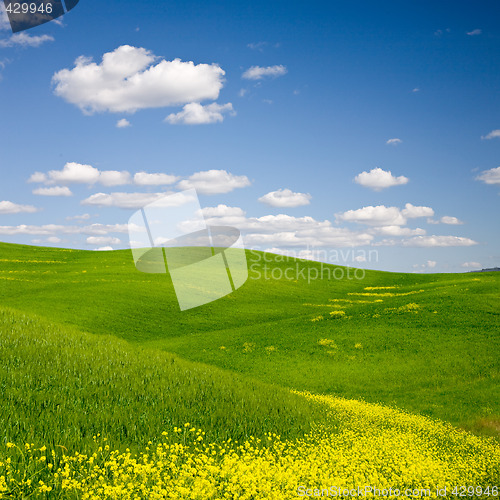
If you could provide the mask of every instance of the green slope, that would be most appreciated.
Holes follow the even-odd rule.
[[[96,334],[109,333],[137,345],[174,352],[186,359],[203,362],[288,388],[338,395],[397,405],[410,411],[440,418],[480,432],[497,432],[500,418],[499,362],[500,356],[500,277],[499,273],[425,275],[367,272],[364,279],[320,279],[308,282],[307,271],[321,268],[320,264],[307,261],[287,260],[268,254],[249,253],[252,266],[248,282],[230,295],[199,308],[180,313],[169,276],[138,273],[134,266],[130,251],[89,252],[0,244],[0,303]],[[283,276],[287,267],[296,271],[297,265],[306,272],[290,280]],[[264,270],[270,276],[283,275],[282,279],[265,279]],[[376,290],[372,287],[395,287]]]

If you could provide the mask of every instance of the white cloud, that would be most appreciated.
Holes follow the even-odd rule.
[[[72,216],[68,216],[67,215],[66,220],[70,221],[73,220],[80,221],[84,221],[90,219],[91,215],[87,213],[85,214]]]
[[[274,207],[295,207],[302,206],[310,204],[311,196],[310,194],[306,193],[293,192],[289,189],[279,189],[279,190],[270,192],[263,196],[257,199],[258,201]]]
[[[462,225],[463,223],[462,221],[455,217],[449,216],[444,216],[440,218],[440,222],[444,224],[453,225]]]
[[[89,236],[86,240],[87,244],[94,245],[107,245],[118,244],[122,241],[120,239],[115,237],[101,236]]]
[[[216,64],[201,64],[195,65],[192,61],[184,62],[179,59],[168,61],[163,59],[158,62],[158,58],[146,49],[125,45],[103,55],[101,63],[97,64],[89,58],[82,56],[76,59],[74,68],[61,70],[53,75],[56,95],[77,106],[85,113],[90,114],[96,112],[135,112],[141,109],[180,105],[209,99],[213,100],[217,99],[224,82],[225,72]]]
[[[150,203],[163,199],[163,206],[167,207],[180,206],[192,199],[182,193],[169,194],[165,192],[159,193],[131,193],[115,192],[110,194],[102,193],[96,193],[85,199],[80,203],[83,205],[89,205],[105,207],[117,207],[127,209],[136,209],[141,208]]]
[[[0,40],[0,47],[5,48],[16,46],[25,47],[38,47],[45,42],[54,41],[54,39],[52,36],[44,34],[44,35],[33,36],[23,32],[14,34],[8,38]]]
[[[172,184],[178,180],[177,176],[161,173],[155,173],[151,174],[144,172],[139,172],[134,175],[134,183],[141,186],[158,185],[167,185]]]
[[[383,205],[377,206],[368,206],[360,209],[347,211],[336,215],[337,220],[348,222],[352,222],[376,226],[398,226],[405,225],[407,221],[405,217],[402,214],[399,208],[395,207],[387,207]]]
[[[477,178],[476,176],[476,180],[480,180],[487,184],[492,185],[500,184],[500,167],[496,167],[498,168],[493,168],[489,170],[483,171]]]
[[[493,130],[490,132],[485,136],[481,136],[481,139],[485,140],[489,140],[497,138],[500,138],[500,129],[495,129],[497,130]]]
[[[419,92],[420,90],[420,88],[416,88],[412,89],[412,92]]]
[[[481,29],[475,29],[471,31],[466,33],[467,35],[471,36],[475,36],[483,34]]]
[[[131,124],[127,119],[123,118],[119,120],[118,120],[116,124],[116,127],[119,128],[123,128],[130,127],[131,125]]]
[[[129,172],[125,171],[101,171],[98,179],[99,183],[105,186],[116,186],[128,184],[131,182],[131,177]]]
[[[195,188],[199,193],[206,194],[216,194],[227,193],[237,188],[248,187],[251,183],[247,176],[243,175],[239,176],[230,173],[225,170],[209,170],[195,173],[188,178],[179,182],[178,187],[180,189],[188,189]]]
[[[253,66],[248,69],[243,73],[242,78],[252,80],[260,80],[266,77],[272,77],[274,78],[285,75],[287,72],[287,68],[283,65],[276,65],[272,66],[264,67],[257,66]]]
[[[430,268],[435,268],[437,264],[437,262],[436,261],[428,260],[426,264],[427,267]]]
[[[11,28],[7,13],[5,10],[4,2],[0,3],[0,31],[6,30],[10,30]]]
[[[398,138],[391,138],[386,141],[386,144],[391,145],[396,145],[402,143],[402,140]]]
[[[115,186],[127,184],[131,182],[130,174],[126,171],[100,171],[96,168],[89,165],[73,162],[69,162],[64,165],[63,170],[52,170],[47,173],[35,172],[27,181],[32,183],[59,184],[63,184],[80,183],[92,185],[96,183],[100,183],[106,186]]]
[[[128,233],[129,228],[129,224],[116,224],[112,225],[94,224],[87,226],[69,226],[50,224],[40,226],[34,225],[26,225],[13,226],[0,226],[0,234],[11,235],[25,234],[30,235],[44,235],[67,234],[105,235],[111,233]],[[138,225],[134,230],[141,231],[141,229]]]
[[[470,246],[478,244],[477,242],[469,238],[453,236],[439,236],[433,235],[431,236],[417,236],[400,241],[392,240],[384,240],[375,244],[375,246],[388,246],[401,245],[407,247],[455,247]]]
[[[391,171],[386,171],[378,167],[367,172],[365,171],[359,174],[355,177],[354,181],[362,186],[370,188],[376,191],[379,191],[386,188],[398,185],[405,185],[409,180],[407,177],[403,176],[396,177],[392,175]]]
[[[221,122],[224,120],[224,113],[228,113],[234,116],[235,114],[231,103],[220,105],[216,103],[212,103],[204,106],[199,103],[193,102],[184,106],[182,111],[168,115],[165,119],[165,121],[171,124],[181,124],[190,125],[209,124]]]
[[[28,213],[33,213],[39,211],[36,207],[29,205],[24,205],[13,203],[14,202],[3,200],[5,201],[0,201],[0,215],[5,214]]]
[[[468,261],[470,262],[465,262],[461,264],[461,267],[466,268],[473,268],[477,269],[482,267],[480,263],[478,262],[472,261]]]
[[[96,251],[112,251],[113,249],[113,247],[109,246],[105,246],[101,247],[94,249]]]
[[[74,195],[73,194],[70,189],[66,186],[54,186],[56,187],[42,188],[33,189],[32,193],[36,195],[47,196],[62,196],[66,197]]]
[[[432,208],[424,206],[415,206],[410,203],[406,203],[405,208],[401,212],[404,217],[408,218],[431,217],[434,215],[434,211]]]
[[[224,204],[220,204],[216,207],[206,207],[202,209],[202,215],[206,217],[242,217],[246,214],[241,208],[237,207],[230,207]]]
[[[52,236],[47,238],[47,242],[52,243],[54,244],[59,243],[62,241],[61,239],[55,236]]]
[[[385,226],[377,227],[373,228],[372,233],[387,236],[403,236],[426,235],[426,230],[419,228],[413,229],[396,225],[389,226]]]
[[[249,43],[248,42],[247,47],[253,50],[257,50],[261,52],[262,52],[264,47],[269,44],[267,43],[269,42],[263,41],[254,43]]]

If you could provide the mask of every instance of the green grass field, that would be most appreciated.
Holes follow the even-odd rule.
[[[497,454],[500,429],[500,273],[440,274],[402,274],[367,271],[364,279],[326,279],[335,269],[344,274],[346,269],[323,265],[323,279],[306,279],[321,273],[321,264],[247,251],[250,268],[248,281],[232,294],[202,307],[180,312],[169,275],[142,274],[135,269],[130,251],[94,252],[0,244],[0,385],[2,389],[0,436],[3,442],[44,444],[48,447],[64,446],[68,453],[93,451],[95,434],[105,435],[112,449],[140,451],[150,442],[157,443],[162,431],[188,423],[204,430],[208,441],[221,444],[227,440],[264,439],[270,431],[291,442],[326,424],[332,435],[342,434],[343,411],[329,409],[315,398],[293,393],[289,390],[366,401],[366,413],[372,403],[439,420],[483,437],[484,447],[493,446]],[[487,482],[497,477],[498,469],[488,471]]]

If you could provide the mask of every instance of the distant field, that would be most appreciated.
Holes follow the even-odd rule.
[[[247,283],[230,295],[210,304],[180,313],[169,275],[144,274],[136,271],[130,251],[100,252],[78,251],[0,244],[0,297],[2,305],[37,314],[55,322],[73,326],[91,333],[113,335],[138,345],[175,353],[183,358],[208,364],[283,387],[394,405],[412,412],[439,418],[479,433],[498,435],[500,424],[500,273],[420,275],[367,271],[365,279],[320,279],[309,282],[300,276],[296,279],[264,280],[264,264],[268,276],[283,274],[286,268],[320,269],[320,264],[308,261],[297,261],[270,254],[248,253],[251,269]]]

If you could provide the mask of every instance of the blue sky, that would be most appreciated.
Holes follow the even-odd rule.
[[[497,1],[467,2],[394,2],[258,1],[152,2],[83,0],[59,22],[52,22],[13,36],[3,14],[0,20],[0,164],[3,174],[0,186],[0,241],[91,249],[129,247],[126,224],[133,211],[159,194],[196,186],[208,221],[240,227],[247,246],[332,261],[342,249],[344,264],[391,271],[454,272],[500,265],[498,209],[500,186],[500,6]],[[368,250],[376,250],[379,259],[366,258]]]

